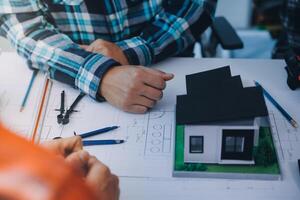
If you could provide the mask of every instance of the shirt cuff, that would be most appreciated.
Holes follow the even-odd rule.
[[[81,66],[75,79],[75,85],[83,92],[87,94],[96,100],[102,102],[100,101],[105,101],[104,97],[100,96],[99,94],[99,90],[101,82],[101,80],[104,74],[112,67],[116,66],[120,66],[120,63],[119,63],[114,60],[99,54],[90,54],[85,60]]]
[[[132,38],[117,42],[116,44],[123,50],[123,52],[127,58],[128,62],[132,65],[140,65],[147,66],[153,63],[153,52],[152,48],[148,45],[146,41],[140,37],[134,37]]]

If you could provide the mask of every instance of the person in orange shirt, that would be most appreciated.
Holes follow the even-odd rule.
[[[119,184],[117,176],[113,175],[108,168],[93,156],[89,155],[86,151],[82,150],[82,142],[80,137],[75,137],[50,141],[46,143],[42,146],[38,146],[14,134],[0,125],[0,199],[3,200],[91,200],[115,200],[119,199]]]

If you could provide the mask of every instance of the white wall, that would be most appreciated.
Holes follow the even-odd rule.
[[[192,162],[199,163],[201,160],[201,163],[218,163],[220,159],[221,144],[222,132],[219,126],[210,126],[186,125],[185,128],[184,132],[185,136],[185,140],[184,145],[185,145],[184,152],[185,150],[184,157],[184,161],[187,162],[194,163]],[[198,153],[190,154],[189,151],[189,137],[192,136],[203,136],[204,138],[204,142],[203,153]]]

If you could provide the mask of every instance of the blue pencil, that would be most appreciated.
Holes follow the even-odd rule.
[[[97,135],[111,131],[115,129],[119,128],[119,126],[110,126],[112,127],[107,127],[96,130],[89,132],[78,135],[83,139],[84,138],[86,138]],[[74,135],[76,135],[76,132],[74,132]]]
[[[87,140],[85,141],[81,141],[83,142],[83,146],[101,145],[108,145],[121,144],[125,142],[124,140]]]
[[[20,111],[21,113],[24,109],[26,105],[29,95],[33,85],[33,83],[35,79],[37,74],[38,74],[38,70],[34,70],[32,74],[32,76],[26,92],[21,105]]]
[[[255,80],[255,85],[261,87],[262,89],[264,94],[269,101],[277,108],[286,119],[290,122],[293,127],[297,128],[298,126],[297,122],[287,113],[288,112],[284,110],[282,106],[280,106],[278,102],[263,88],[261,84],[260,84],[256,81]]]

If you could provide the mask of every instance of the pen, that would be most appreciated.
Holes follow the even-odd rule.
[[[108,145],[121,144],[125,142],[125,140],[83,140],[82,142],[83,146],[87,146],[100,145]],[[54,137],[53,140],[63,139],[61,138],[63,137],[57,136],[59,137]]]
[[[37,74],[38,74],[38,70],[34,70],[32,74],[32,76],[27,89],[21,105],[20,111],[21,113],[24,109],[26,105],[29,95],[33,85],[33,83],[35,79]]]
[[[286,119],[290,122],[293,127],[297,128],[298,126],[297,122],[287,113],[288,112],[284,110],[282,106],[280,106],[278,102],[263,88],[261,84],[260,84],[256,81],[255,80],[255,85],[261,87],[263,91],[263,93],[270,102],[277,108]]]
[[[90,132],[84,133],[79,135],[82,139],[93,136],[104,133],[108,132],[115,129],[119,128],[119,126],[110,126],[112,127],[107,127],[96,130]],[[74,132],[74,135],[76,135],[76,132]]]
[[[121,144],[125,142],[124,140],[84,140],[86,141],[81,141],[83,142],[83,146],[101,145],[108,145]]]

